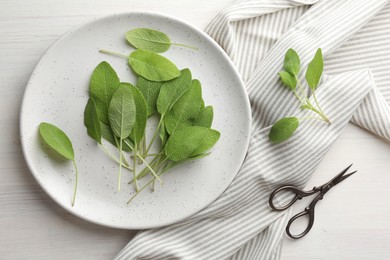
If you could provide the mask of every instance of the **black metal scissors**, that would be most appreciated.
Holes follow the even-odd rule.
[[[287,209],[293,205],[296,201],[308,196],[318,193],[318,194],[306,208],[301,212],[293,216],[289,221],[286,228],[286,232],[288,236],[294,239],[299,239],[306,235],[311,229],[313,225],[314,221],[314,212],[315,206],[318,201],[323,199],[323,197],[330,189],[350,176],[357,172],[355,171],[350,173],[345,175],[345,174],[349,169],[352,165],[352,164],[328,182],[318,187],[314,187],[311,191],[303,191],[292,185],[285,185],[278,188],[274,190],[271,194],[269,198],[269,204],[271,208],[278,211],[282,211]],[[308,216],[309,220],[308,226],[303,232],[297,235],[293,235],[290,231],[290,227],[294,221],[303,216]],[[295,195],[292,200],[288,203],[282,206],[277,206],[274,204],[275,196],[280,192],[291,192]]]

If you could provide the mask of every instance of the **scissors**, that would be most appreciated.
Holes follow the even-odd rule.
[[[286,228],[286,232],[289,237],[293,239],[298,239],[304,237],[311,229],[313,225],[314,221],[314,212],[315,206],[319,200],[322,200],[324,195],[333,187],[344,180],[349,177],[357,171],[346,174],[345,173],[349,170],[352,164],[328,182],[318,187],[314,187],[311,191],[304,191],[292,185],[285,185],[278,188],[274,190],[271,194],[269,198],[269,204],[271,208],[278,211],[282,211],[287,209],[293,205],[296,201],[301,199],[312,195],[318,193],[318,194],[306,208],[301,212],[293,216],[289,221]],[[309,222],[307,228],[301,233],[297,235],[293,235],[290,231],[290,227],[294,221],[304,216],[306,216],[309,218]],[[274,204],[275,196],[281,192],[291,192],[295,195],[292,200],[288,203],[282,206],[277,206]]]

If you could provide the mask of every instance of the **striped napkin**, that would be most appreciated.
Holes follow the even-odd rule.
[[[314,1],[292,0],[247,0],[238,2],[222,12],[210,23],[206,30],[225,50],[236,65],[246,84],[252,107],[253,119],[252,136],[247,157],[236,178],[225,192],[214,202],[202,211],[179,223],[161,228],[140,231],[114,259],[189,259],[193,260],[208,259],[280,259],[282,236],[290,216],[290,210],[283,212],[273,212],[268,205],[268,195],[279,185],[289,183],[304,187],[309,178],[349,120],[390,141],[390,60],[390,5],[384,0],[369,1],[363,0],[330,0]],[[310,115],[310,111],[302,111],[290,92],[281,86],[277,74],[283,65],[284,55],[288,48],[293,48],[300,54],[302,67],[306,67],[318,47],[323,48],[325,75],[317,91],[321,106],[333,122],[329,126],[321,122],[307,120],[302,122],[298,130],[288,141],[275,145],[268,141],[269,126],[282,117],[294,115],[298,117]]]

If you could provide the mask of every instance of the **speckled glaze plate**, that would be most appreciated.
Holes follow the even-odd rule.
[[[141,229],[158,227],[174,223],[186,218],[201,210],[219,197],[233,180],[243,162],[248,147],[251,127],[251,115],[249,101],[242,80],[227,55],[211,38],[200,30],[178,19],[157,13],[135,12],[110,16],[95,20],[68,32],[46,51],[34,70],[26,88],[20,116],[21,139],[24,155],[31,172],[42,187],[57,203],[70,212],[88,221],[110,227],[126,229]],[[91,74],[96,65],[104,60],[108,61],[117,72],[122,81],[136,83],[136,78],[127,63],[126,59],[106,55],[98,52],[100,48],[109,49],[129,54],[133,49],[126,43],[124,35],[128,30],[137,27],[147,27],[160,30],[168,34],[173,41],[199,47],[197,51],[173,46],[163,55],[170,59],[180,68],[190,68],[193,76],[201,81],[205,103],[214,106],[214,117],[213,128],[221,131],[221,137],[209,156],[174,169],[163,177],[164,185],[157,184],[154,193],[147,189],[129,204],[125,204],[134,192],[133,186],[127,184],[131,177],[130,173],[125,170],[122,174],[122,188],[120,192],[116,190],[118,166],[105,155],[87,134],[83,122],[83,113],[88,97],[88,87]],[[71,206],[75,174],[71,162],[54,159],[48,155],[38,133],[38,125],[43,121],[53,123],[66,132],[72,141],[79,170],[78,190],[75,206]],[[154,128],[153,121],[149,128]]]

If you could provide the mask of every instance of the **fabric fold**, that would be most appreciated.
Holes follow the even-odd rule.
[[[237,1],[235,4],[219,13],[215,19],[209,24],[205,31],[218,42],[231,58],[234,62],[235,55],[237,51],[234,41],[235,37],[235,31],[232,27],[231,23],[237,21],[248,19],[280,11],[287,8],[305,5],[310,5],[315,3],[319,0],[305,1],[276,0],[264,0],[262,1]]]
[[[370,92],[362,103],[358,108],[353,116],[351,121],[356,124],[381,137],[390,141],[390,105],[386,101],[380,92],[378,88],[374,87],[374,89]]]

